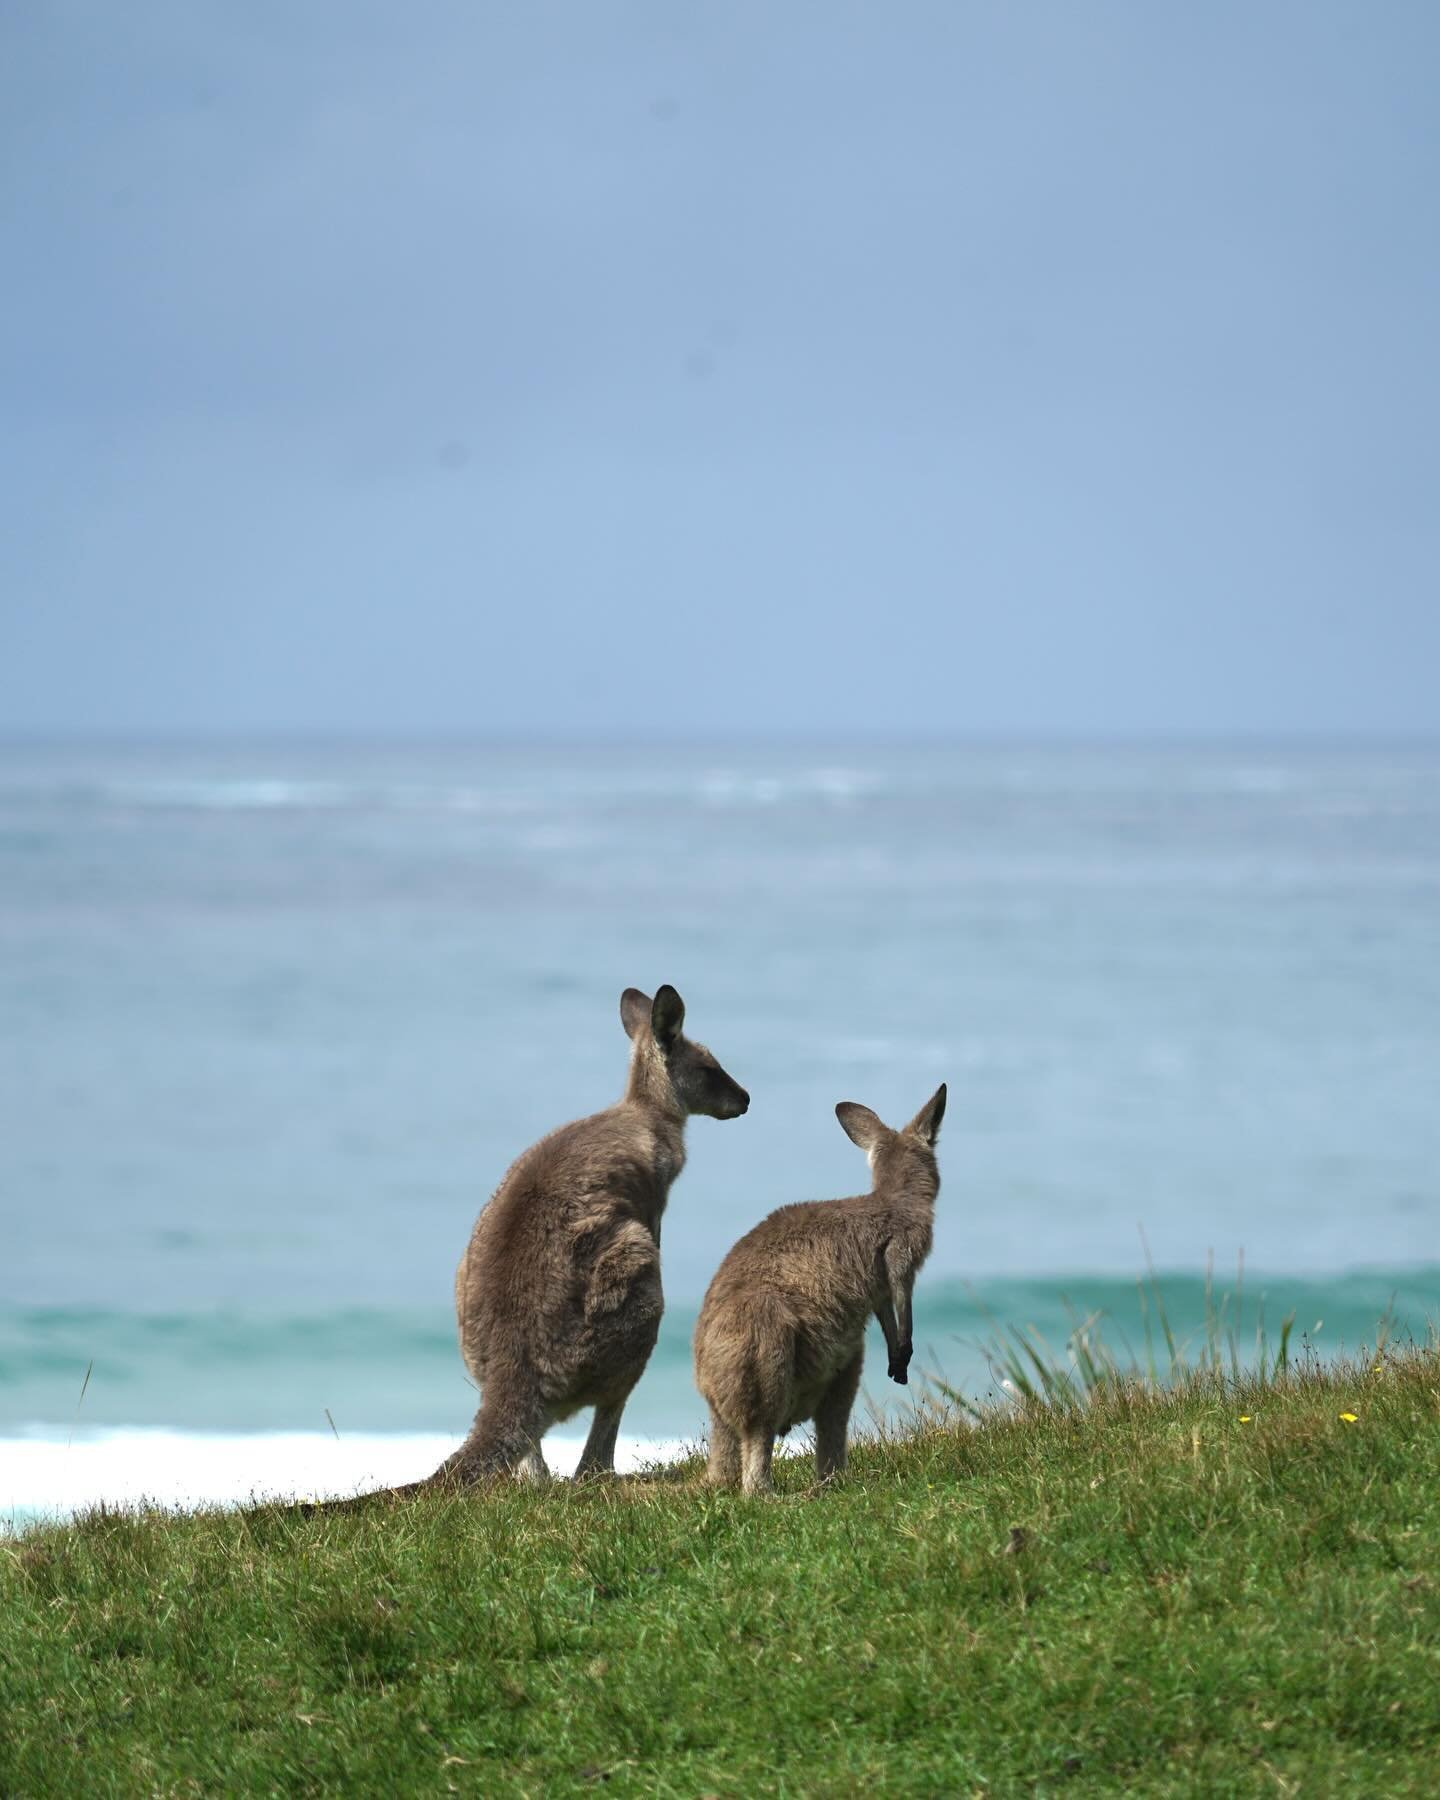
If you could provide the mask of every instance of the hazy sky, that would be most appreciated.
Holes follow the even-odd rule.
[[[0,728],[804,732],[1414,731],[1440,729],[1440,5],[1235,3],[649,4],[30,0],[0,13],[0,495]]]

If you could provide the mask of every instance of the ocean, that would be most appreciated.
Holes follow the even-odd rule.
[[[238,744],[6,746],[0,758],[0,1520],[145,1493],[171,1501],[322,1490],[423,1472],[463,1433],[476,1402],[454,1347],[451,1279],[475,1214],[515,1154],[551,1126],[609,1103],[624,1085],[621,988],[676,984],[698,1035],[753,1095],[746,1119],[694,1122],[663,1233],[668,1314],[659,1349],[625,1416],[632,1465],[699,1437],[704,1413],[688,1377],[688,1335],[705,1282],[730,1243],[774,1205],[863,1188],[867,1169],[832,1115],[838,1099],[861,1099],[894,1124],[948,1081],[935,1251],[916,1291],[917,1359],[967,1393],[995,1389],[984,1345],[999,1324],[1035,1325],[1060,1352],[1072,1321],[1099,1311],[1116,1342],[1138,1342],[1145,1246],[1182,1335],[1201,1328],[1207,1257],[1227,1290],[1243,1255],[1240,1340],[1290,1312],[1319,1355],[1361,1342],[1387,1309],[1401,1335],[1440,1315],[1440,746],[719,746]],[[866,1392],[878,1412],[905,1403],[872,1353]],[[574,1458],[583,1418],[546,1446],[557,1467]]]

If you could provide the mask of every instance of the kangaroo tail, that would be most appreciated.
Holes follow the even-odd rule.
[[[466,1440],[430,1475],[418,1481],[324,1501],[298,1503],[296,1510],[306,1517],[343,1513],[365,1508],[373,1502],[407,1500],[428,1492],[456,1492],[512,1472],[538,1446],[543,1430],[543,1415],[538,1405],[506,1404],[498,1398],[482,1402]]]

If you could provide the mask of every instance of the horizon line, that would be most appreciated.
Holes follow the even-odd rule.
[[[466,727],[386,728],[221,725],[210,727],[0,727],[0,750],[47,748],[199,749],[268,746],[291,748],[450,748],[532,749],[779,748],[954,749],[1148,749],[1263,748],[1305,750],[1440,748],[1440,728],[1394,730],[1334,727],[1003,728],[955,731],[886,729],[652,729],[605,727],[527,729]]]

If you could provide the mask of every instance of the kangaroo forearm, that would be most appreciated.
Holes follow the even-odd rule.
[[[898,1339],[901,1347],[907,1350],[911,1347],[913,1327],[912,1312],[912,1295],[908,1284],[897,1284],[893,1290],[892,1295]]]
[[[892,1284],[891,1299],[895,1323],[895,1337],[890,1343],[889,1376],[899,1384],[908,1385],[908,1368],[913,1353],[911,1295],[909,1283],[897,1282]]]

